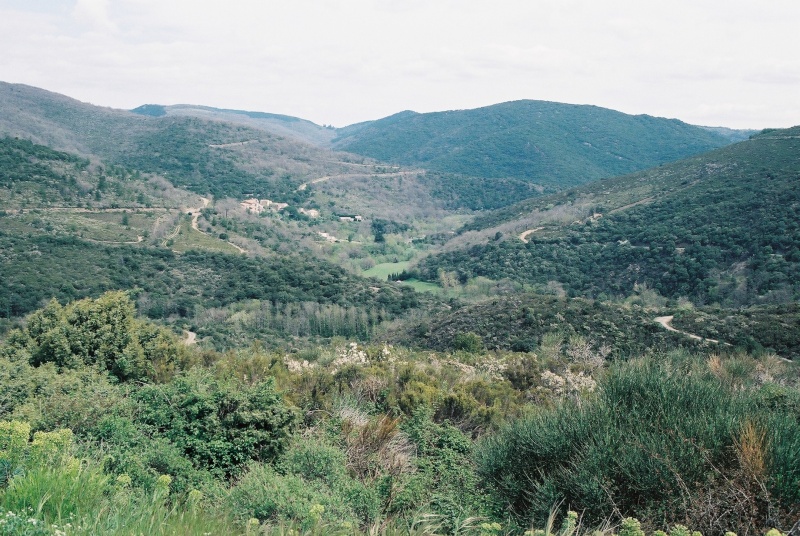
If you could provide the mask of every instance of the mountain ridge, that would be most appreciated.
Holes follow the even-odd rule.
[[[455,110],[422,114],[402,112],[379,120],[337,130],[333,147],[396,164],[422,166],[429,170],[490,178],[516,178],[536,183],[552,190],[572,186],[600,178],[633,172],[726,145],[731,142],[732,129],[726,136],[714,129],[694,126],[675,119],[659,118],[647,115],[630,115],[592,105],[576,105],[534,100],[519,100],[468,110]]]

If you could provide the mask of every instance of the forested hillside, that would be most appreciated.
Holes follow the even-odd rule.
[[[309,179],[347,171],[349,156],[335,154],[306,143],[247,125],[195,117],[191,115],[167,115],[156,117],[89,105],[64,96],[23,85],[0,83],[0,105],[4,111],[0,119],[0,135],[23,138],[55,149],[62,150],[103,161],[107,165],[113,164],[163,175],[174,185],[204,195],[239,197],[252,196],[288,201],[294,196],[299,185]]]
[[[154,105],[150,104],[138,107],[130,111],[138,114],[156,117],[169,116],[189,116],[198,118],[239,124],[265,131],[275,135],[292,137],[308,143],[326,147],[335,134],[335,128],[320,126],[310,121],[295,117],[271,113],[216,108],[207,106],[187,105]]]
[[[798,148],[798,128],[765,132],[749,140],[711,153],[635,175],[604,181],[557,196],[510,207],[473,224],[466,229],[483,229],[477,236],[478,244],[458,249],[456,238],[450,252],[424,259],[419,266],[419,276],[435,281],[441,272],[453,272],[463,282],[480,275],[492,279],[509,278],[544,288],[550,282],[561,284],[568,294],[600,297],[629,295],[635,284],[645,284],[667,297],[685,296],[702,303],[744,304],[791,301],[798,297],[800,276],[800,152]]]
[[[647,116],[632,116],[599,107],[572,105],[541,101],[516,101],[475,109],[419,114],[407,111],[379,120],[355,125],[337,130],[334,147],[392,163],[425,167],[431,170],[484,178],[522,179],[551,191],[654,166],[726,145],[729,139],[717,133],[677,121]]]
[[[283,340],[293,337],[349,336],[366,341],[379,324],[432,301],[407,287],[365,280],[310,254],[279,247],[274,236],[245,229],[241,232],[265,239],[274,249],[263,251],[260,258],[246,256],[211,229],[216,218],[208,212],[204,231],[192,226],[192,213],[202,200],[184,190],[174,188],[161,177],[120,166],[104,167],[81,157],[15,138],[0,138],[0,316],[3,327],[54,297],[62,303],[87,297],[95,297],[108,290],[131,290],[144,314],[182,328],[193,326],[212,346],[227,347],[241,343],[239,321],[229,324],[223,309],[245,303],[252,311],[246,330],[248,339]],[[220,229],[237,228],[233,220],[220,218]],[[214,310],[213,321],[204,312]]]

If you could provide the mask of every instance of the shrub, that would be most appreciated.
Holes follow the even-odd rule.
[[[292,474],[282,475],[266,464],[253,463],[248,466],[247,470],[231,490],[228,496],[228,506],[237,518],[244,521],[254,517],[262,521],[298,521],[306,525],[314,523],[312,508],[327,521],[335,521],[357,523],[356,514],[343,502],[341,497],[326,486],[318,482],[311,482]],[[324,507],[320,513],[319,506]]]
[[[453,348],[456,350],[460,350],[472,353],[477,353],[483,350],[483,342],[480,336],[473,332],[468,332],[466,333],[460,333],[456,334],[453,340]]]
[[[479,473],[492,485],[510,513],[521,519],[532,518],[540,522],[547,518],[551,505],[561,501],[585,512],[586,518],[598,523],[617,509],[624,515],[634,515],[651,523],[664,524],[687,519],[707,533],[734,527],[756,530],[776,503],[788,508],[797,503],[796,487],[800,478],[795,468],[800,437],[800,423],[789,414],[763,410],[757,392],[734,388],[719,381],[701,362],[679,356],[664,357],[614,365],[600,387],[598,396],[578,403],[566,401],[551,410],[542,410],[518,420],[496,435],[481,442],[477,455]],[[759,423],[765,435],[747,431],[747,423]],[[764,476],[747,477],[747,472]]]
[[[176,377],[169,384],[144,386],[132,396],[141,404],[140,421],[157,437],[163,437],[181,449],[196,466],[204,468],[219,476],[230,476],[251,460],[270,461],[284,450],[296,422],[296,413],[284,403],[271,377],[249,386],[232,379],[222,381],[204,370],[194,369],[187,373]]]
[[[134,305],[127,293],[120,291],[104,293],[100,298],[80,300],[63,308],[55,299],[42,309],[30,315],[24,330],[9,334],[9,344],[2,350],[12,360],[28,360],[34,367],[53,362],[59,369],[75,369],[84,365],[95,366],[108,371],[122,381],[147,379],[166,381],[180,368],[184,367],[190,360],[188,350],[174,335],[164,328],[136,319]]]

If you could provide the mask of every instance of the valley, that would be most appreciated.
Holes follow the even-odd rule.
[[[800,127],[756,132],[698,127],[675,120],[544,101],[516,101],[470,110],[399,114],[338,129],[279,114],[187,105],[143,105],[131,111],[97,107],[29,86],[0,83],[0,462],[0,499],[9,513],[23,512],[68,534],[403,534],[530,535],[558,519],[562,536],[615,533],[622,526],[713,534],[760,534],[774,526],[786,533],[800,516],[800,373]],[[28,507],[37,485],[58,491]],[[46,447],[54,463],[36,454]]]

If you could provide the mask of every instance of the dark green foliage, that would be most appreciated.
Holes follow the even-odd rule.
[[[414,510],[419,501],[427,499],[430,511],[443,517],[443,528],[449,533],[454,530],[457,523],[475,513],[485,514],[489,512],[490,499],[482,493],[474,469],[472,458],[472,441],[462,432],[447,422],[437,424],[433,422],[431,410],[421,406],[403,426],[403,430],[417,449],[418,457],[417,463],[418,471],[394,500],[394,508],[398,510]]]
[[[0,138],[0,204],[15,207],[18,203],[35,202],[40,204],[74,202],[86,197],[88,191],[81,191],[76,180],[89,165],[89,161],[71,154],[56,151],[41,145],[36,145],[29,141],[15,138]]]
[[[104,416],[90,429],[85,432],[84,438],[103,446],[106,456],[104,460],[106,470],[114,474],[127,474],[137,486],[153,489],[159,476],[165,474],[170,475],[173,479],[172,489],[181,492],[211,484],[214,480],[212,474],[200,465],[196,466],[180,446],[163,437],[154,436],[150,430],[134,416],[137,409],[133,404],[117,408],[117,412],[128,414]]]
[[[645,283],[665,297],[687,296],[699,302],[719,302],[732,305],[790,301],[800,293],[800,161],[794,148],[796,128],[773,135],[763,135],[713,153],[637,175],[606,181],[548,200],[569,207],[572,199],[591,198],[602,204],[602,195],[637,188],[648,188],[649,202],[579,225],[563,226],[554,232],[530,234],[528,244],[516,239],[490,243],[427,258],[420,263],[419,272],[426,280],[435,281],[440,270],[457,272],[463,281],[479,275],[496,280],[504,278],[544,286],[551,281],[560,281],[571,295],[630,295],[636,283]],[[502,212],[502,221],[525,215],[526,204]]]
[[[0,184],[5,186],[16,181],[27,180],[51,180],[56,182],[66,180],[63,176],[56,174],[52,168],[46,164],[56,162],[73,165],[77,170],[83,170],[89,165],[89,161],[75,155],[54,150],[42,145],[37,145],[28,140],[16,138],[5,137],[0,139],[0,169],[2,173],[0,177]]]
[[[453,339],[453,345],[454,349],[474,353],[480,352],[483,348],[483,342],[480,336],[473,332],[468,332],[466,333],[457,333]]]
[[[133,247],[110,247],[81,241],[73,238],[17,237],[0,233],[0,271],[4,280],[0,292],[0,315],[20,316],[35,309],[44,300],[55,297],[61,302],[96,295],[111,289],[141,289],[142,312],[153,318],[164,318],[174,314],[182,317],[193,316],[195,306],[217,307],[248,299],[259,299],[281,304],[302,301],[333,303],[343,306],[370,305],[394,315],[417,306],[422,297],[408,288],[386,288],[375,294],[368,287],[377,285],[349,275],[340,268],[304,255],[278,256],[259,259],[195,251],[179,256],[168,250]]]
[[[317,504],[318,516],[327,521],[339,523],[346,522],[356,526],[364,526],[375,521],[380,515],[381,503],[373,482],[362,482],[347,471],[346,452],[321,438],[306,436],[297,439],[278,462],[276,471],[264,465],[252,464],[230,493],[232,508],[243,520],[252,517],[268,520],[280,520],[303,519],[308,523],[313,522],[311,509]],[[319,505],[325,509],[319,512]]]
[[[371,230],[374,235],[396,234],[400,234],[412,228],[408,225],[400,222],[378,218],[374,218],[371,223]]]
[[[275,196],[269,189],[271,169],[257,173],[243,170],[231,160],[210,146],[220,142],[218,131],[223,130],[210,123],[190,118],[161,120],[156,130],[143,134],[133,141],[134,149],[116,156],[119,162],[142,171],[164,174],[177,186],[202,194],[210,194],[216,197],[243,197],[244,193],[257,194],[259,198]],[[295,189],[303,181],[296,181]]]
[[[720,340],[740,349],[753,353],[773,352],[783,357],[795,360],[800,358],[800,306],[794,303],[777,306],[761,306],[738,310],[703,309],[680,311],[675,314],[672,324],[676,328],[705,337]]]
[[[27,359],[33,367],[52,362],[60,369],[93,366],[108,371],[121,381],[149,379],[156,380],[168,378],[179,368],[185,365],[188,359],[188,352],[170,331],[136,320],[134,305],[125,292],[109,292],[96,300],[86,299],[63,307],[53,300],[43,309],[29,316],[25,327],[20,331],[12,332],[9,337],[11,343],[2,353],[11,360]]]
[[[284,404],[271,378],[248,386],[236,380],[221,380],[207,373],[196,370],[177,377],[168,384],[142,387],[133,396],[140,405],[140,421],[154,437],[163,437],[175,445],[198,467],[204,468],[219,476],[233,474],[250,460],[271,461],[284,450],[296,419],[295,413]]]
[[[444,208],[451,210],[467,209],[472,210],[492,210],[511,205],[522,200],[556,190],[554,187],[544,188],[533,184],[527,180],[512,178],[496,178],[474,177],[436,172],[428,172],[419,180],[430,187],[431,195],[435,198],[442,201]]]
[[[790,408],[767,410],[760,404],[760,391],[727,385],[694,360],[664,358],[614,366],[601,386],[597,398],[577,404],[568,403],[522,418],[494,437],[487,438],[480,446],[478,457],[479,473],[493,485],[510,513],[522,520],[545,521],[552,505],[562,501],[572,509],[585,512],[586,519],[598,522],[611,514],[632,515],[663,525],[701,516],[693,522],[718,530],[725,525],[758,528],[747,523],[763,523],[767,499],[750,478],[765,484],[774,506],[796,504],[797,492],[790,487],[800,482],[794,449],[800,439],[800,425]],[[767,441],[746,439],[746,429],[753,426],[766,431]],[[726,503],[741,492],[740,511],[731,512]],[[759,473],[753,461],[762,456],[766,458],[767,474]],[[719,519],[711,519],[717,509],[724,512]]]
[[[677,121],[647,116],[632,116],[593,106],[581,106],[539,101],[515,101],[477,109],[420,114],[405,112],[376,121],[354,125],[338,130],[334,144],[337,148],[394,163],[421,166],[431,170],[475,177],[524,180],[548,187],[563,188],[600,178],[628,173],[726,145],[730,142],[724,136]]]
[[[616,356],[632,356],[653,347],[672,347],[695,344],[691,339],[665,330],[653,321],[653,315],[639,307],[629,307],[592,300],[560,298],[527,293],[490,299],[478,304],[467,305],[435,315],[425,320],[424,326],[418,323],[409,325],[406,330],[393,333],[390,337],[393,341],[440,350],[457,349],[467,350],[467,339],[480,343],[469,347],[484,347],[495,350],[535,351],[545,333],[559,332],[565,341],[572,335],[579,335],[591,340],[598,346],[606,345]]]

